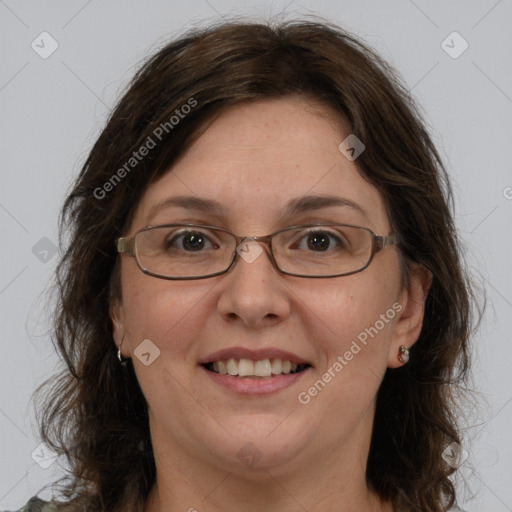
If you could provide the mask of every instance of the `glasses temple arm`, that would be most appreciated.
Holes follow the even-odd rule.
[[[133,239],[129,240],[126,239],[126,237],[119,237],[116,242],[117,252],[119,253],[123,253],[131,255],[133,255]]]
[[[382,236],[376,235],[375,237],[376,247],[376,251],[378,251],[387,247],[394,245],[398,243],[398,235],[396,233],[386,236]]]

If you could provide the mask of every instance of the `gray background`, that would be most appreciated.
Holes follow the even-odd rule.
[[[423,109],[427,122],[444,158],[454,184],[457,223],[467,248],[467,264],[487,291],[488,305],[481,328],[475,340],[474,367],[478,403],[467,410],[468,435],[463,447],[470,457],[460,466],[466,481],[457,483],[466,497],[461,504],[468,511],[497,512],[512,511],[512,442],[509,434],[512,421],[512,389],[509,365],[512,361],[512,274],[510,267],[512,248],[512,179],[510,150],[512,146],[512,4],[511,0],[453,1],[398,0],[385,2],[352,0],[276,1],[193,0],[134,2],[88,0],[28,1],[0,0],[0,66],[1,149],[0,226],[1,232],[0,303],[1,318],[0,399],[0,508],[16,508],[63,471],[39,442],[30,404],[31,392],[56,369],[58,361],[52,350],[45,313],[49,303],[45,290],[57,261],[57,216],[63,197],[105,121],[105,117],[140,62],[164,41],[189,27],[210,20],[237,15],[260,19],[279,13],[285,18],[316,14],[341,25],[362,37],[397,68]],[[43,32],[47,31],[59,46],[46,60],[38,54],[50,51],[52,42]],[[453,36],[444,41],[455,30],[470,46],[460,55],[464,42]]]

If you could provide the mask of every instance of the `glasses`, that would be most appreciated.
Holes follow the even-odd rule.
[[[294,225],[265,236],[241,237],[219,227],[196,224],[170,224],[143,228],[130,238],[122,237],[117,240],[117,252],[135,257],[138,267],[146,274],[159,278],[173,280],[201,279],[224,274],[232,267],[239,256],[251,263],[262,251],[260,243],[265,244],[271,261],[276,268],[284,274],[300,277],[318,278],[337,277],[357,273],[368,267],[377,252],[398,242],[396,235],[378,236],[368,228],[338,223]]]

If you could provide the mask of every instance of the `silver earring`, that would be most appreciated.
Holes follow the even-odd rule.
[[[123,367],[125,367],[127,364],[128,359],[124,358],[121,353],[121,348],[123,340],[124,340],[124,336],[123,336],[119,345],[117,353],[117,357]]]
[[[409,350],[405,347],[407,346],[402,345],[399,349],[399,352],[397,357],[400,362],[405,364],[409,361],[410,357]]]

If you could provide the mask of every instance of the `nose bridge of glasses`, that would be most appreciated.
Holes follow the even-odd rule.
[[[275,266],[276,264],[274,256],[272,252],[272,244],[271,246],[272,235],[254,236],[239,236],[235,235],[236,241],[235,255],[233,259],[243,259],[247,263],[252,263],[260,256],[262,252],[266,252],[269,259],[272,265]]]
[[[246,242],[255,242],[261,246],[262,244],[270,248],[271,246],[272,235],[250,236],[243,236],[235,235],[236,241],[236,246],[237,248],[242,244]]]

